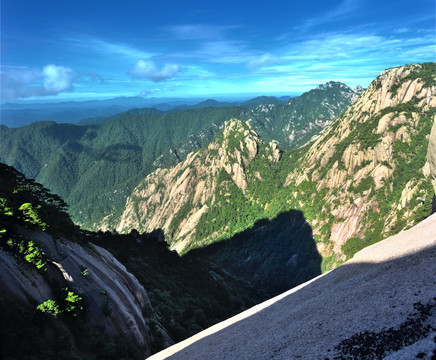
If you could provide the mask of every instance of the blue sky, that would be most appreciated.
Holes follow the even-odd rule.
[[[291,94],[300,93],[330,80],[341,81],[352,87],[359,85],[366,87],[383,69],[416,62],[435,61],[435,0],[407,0],[268,1],[141,1],[1,0],[1,101],[49,99],[63,100],[108,98],[122,96],[167,97],[205,97],[246,94]]]

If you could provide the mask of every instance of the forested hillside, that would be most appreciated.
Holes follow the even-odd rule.
[[[254,130],[256,130],[265,141],[275,140],[283,150],[295,149],[302,146],[308,142],[317,138],[324,129],[356,100],[361,94],[363,90],[360,86],[353,90],[343,83],[331,81],[327,83],[307,92],[296,98],[290,98],[286,104],[282,104],[278,102],[266,101],[252,109],[254,110],[246,116],[241,116],[240,119],[249,121]]]
[[[121,211],[126,198],[140,179],[156,168],[173,165],[185,157],[187,153],[209,142],[224,120],[242,112],[239,108],[210,108],[162,115],[144,113],[140,110],[132,110],[100,125],[82,126],[49,122],[34,123],[28,126],[14,129],[2,128],[2,140],[0,144],[0,159],[40,182],[51,190],[64,198],[70,206],[69,211],[74,221],[86,227],[91,227],[94,222],[101,219],[104,215]]]
[[[222,127],[226,120],[235,117],[252,121],[254,128],[268,139],[286,140],[283,144],[288,148],[296,148],[319,133],[328,122],[336,117],[350,105],[355,98],[356,92],[340,83],[328,83],[284,104],[275,98],[257,99],[244,106],[229,107],[220,102],[218,107],[203,107],[216,104],[211,101],[198,105],[198,109],[162,113],[148,109],[136,109],[108,118],[91,119],[94,125],[79,126],[49,122],[34,123],[25,127],[9,129],[1,126],[0,160],[16,168],[64,198],[70,206],[69,212],[75,222],[88,229],[95,229],[95,225],[105,216],[110,214],[118,216],[122,212],[126,199],[140,180],[157,168],[169,167],[185,159],[188,153],[207,145]],[[260,103],[256,108],[250,109],[251,105]]]

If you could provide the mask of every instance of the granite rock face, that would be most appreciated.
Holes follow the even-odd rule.
[[[127,200],[125,209],[122,215],[115,225],[116,231],[126,233],[135,228],[140,232],[149,232],[159,228],[164,230],[167,242],[171,244],[171,249],[181,252],[193,241],[199,221],[213,206],[217,206],[216,195],[218,187],[224,182],[219,182],[220,174],[225,172],[230,178],[229,182],[237,186],[240,191],[245,194],[249,183],[255,178],[259,179],[259,173],[246,171],[252,162],[261,158],[268,164],[276,164],[280,159],[282,153],[275,142],[267,143],[263,142],[249,124],[237,119],[230,119],[225,124],[222,134],[217,136],[207,147],[189,154],[186,159],[170,169],[159,169],[146,177],[134,190],[132,194]],[[101,228],[106,229],[110,228],[109,224],[103,224]]]
[[[429,165],[409,175],[404,183],[399,184],[397,180],[401,175],[404,159],[415,162],[423,160],[422,167],[425,162],[425,157],[413,159],[414,154],[409,152],[409,148],[423,143],[423,139],[418,137],[428,137],[434,118],[434,110],[436,106],[435,86],[427,83],[419,76],[413,76],[422,70],[422,65],[415,64],[386,70],[380,74],[344,114],[339,117],[310,147],[302,157],[301,166],[289,173],[286,184],[290,189],[307,181],[315,184],[318,191],[323,191],[323,209],[312,219],[308,219],[316,235],[324,236],[325,228],[329,227],[330,236],[319,250],[324,257],[341,254],[344,245],[352,238],[362,238],[371,225],[368,219],[375,214],[379,214],[386,205],[380,201],[379,193],[389,193],[400,190],[401,196],[391,200],[392,206],[384,216],[385,222],[381,234],[387,236],[397,225],[399,218],[409,222],[407,226],[414,226],[413,216],[420,211],[421,202],[428,202],[432,195],[427,190],[423,190],[430,167],[433,168],[433,181],[435,185],[436,153],[435,126],[431,135],[429,153]],[[424,127],[429,130],[424,134],[418,134]],[[330,227],[327,222],[333,219],[334,224]],[[421,199],[416,206],[416,199]]]
[[[152,336],[149,329],[149,319],[143,315],[148,314],[152,317],[152,307],[146,291],[138,281],[113,255],[103,248],[91,244],[87,247],[65,239],[54,239],[50,234],[40,231],[30,231],[23,228],[19,230],[26,238],[35,242],[42,250],[47,260],[47,275],[36,271],[35,267],[20,261],[13,255],[0,249],[0,301],[17,303],[26,308],[34,308],[35,304],[40,304],[47,300],[56,298],[54,292],[58,289],[67,287],[83,298],[85,305],[85,310],[84,314],[86,321],[96,327],[109,336],[122,338],[145,355],[150,355],[151,351]],[[73,333],[66,321],[62,327],[68,337],[73,338]],[[168,345],[173,342],[162,328],[162,333]]]

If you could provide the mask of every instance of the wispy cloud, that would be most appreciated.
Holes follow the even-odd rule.
[[[183,66],[183,72],[180,76],[181,78],[188,79],[203,79],[216,77],[217,75],[216,73],[209,71],[200,66],[194,65]]]
[[[180,71],[179,65],[175,64],[165,64],[160,68],[152,61],[139,60],[131,70],[129,71],[129,75],[134,79],[142,79],[146,78],[156,82],[162,81],[172,77]]]
[[[331,80],[335,80],[344,82],[351,86],[360,85],[367,86],[374,77],[387,67],[402,65],[407,63],[428,61],[434,58],[436,48],[433,34],[424,34],[420,37],[416,37],[405,39],[399,36],[384,36],[365,33],[327,33],[322,35],[291,44],[275,51],[277,52],[272,55],[275,63],[263,65],[252,69],[251,75],[253,79],[258,78],[253,84],[253,88],[257,87],[274,89],[275,88],[285,90],[293,88],[305,91],[318,84]]]
[[[211,64],[234,65],[249,65],[255,67],[260,66],[264,63],[273,63],[273,55],[255,49],[251,49],[245,42],[239,41],[208,41],[202,43],[197,49],[187,52],[175,54],[178,57]]]
[[[96,38],[80,38],[71,40],[74,45],[80,47],[85,50],[92,54],[96,54],[104,56],[114,56],[112,55],[120,56],[131,59],[147,59],[151,57],[156,55],[156,53],[145,51],[128,44],[109,42]]]
[[[276,64],[262,66],[257,72],[270,73],[274,72],[281,73],[288,71],[302,64],[312,67],[317,66],[329,66],[330,70],[334,66],[344,66],[347,64],[390,64],[393,59],[403,59],[410,62],[421,60],[429,57],[431,51],[435,52],[434,38],[429,35],[407,39],[405,39],[368,34],[355,34],[329,33],[317,37],[294,43],[284,48],[278,50],[274,57]]]
[[[35,96],[43,96],[56,95],[62,92],[73,90],[73,82],[80,76],[68,67],[50,64],[41,69],[18,67],[3,67],[1,71],[2,82],[1,87],[2,92],[1,97],[5,100],[12,100],[20,98],[25,98]]]

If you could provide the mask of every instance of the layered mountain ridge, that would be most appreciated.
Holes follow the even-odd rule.
[[[207,145],[222,128],[225,121],[231,118],[238,118],[251,121],[254,129],[267,141],[287,139],[282,145],[291,148],[298,147],[321,131],[322,127],[313,124],[332,120],[350,105],[355,91],[342,84],[336,83],[322,90],[315,89],[285,104],[275,99],[266,100],[253,109],[251,104],[244,106],[212,107],[162,113],[148,109],[133,109],[115,116],[99,119],[98,124],[81,126],[48,122],[40,122],[19,128],[8,128],[1,125],[0,160],[16,168],[27,176],[44,184],[47,188],[63,197],[70,205],[69,212],[75,222],[88,229],[94,229],[104,216],[116,213],[119,217],[127,198],[135,186],[147,175],[158,168],[173,166],[186,158],[187,154]],[[294,117],[300,119],[298,124],[293,122]],[[295,141],[288,142],[291,134]]]
[[[275,143],[265,143],[254,135],[248,124],[235,120],[226,123],[225,128],[208,147],[189,155],[186,161],[169,170],[162,170],[150,175],[134,191],[127,203],[126,210],[118,222],[106,222],[105,226],[114,227],[123,232],[138,227],[141,231],[161,227],[172,247],[180,252],[228,237],[251,226],[260,218],[272,218],[281,212],[300,208],[314,230],[314,235],[328,268],[366,246],[416,223],[427,216],[431,208],[432,189],[423,171],[426,160],[428,138],[434,119],[436,100],[434,96],[434,63],[389,69],[383,72],[348,110],[336,120],[315,142],[303,148],[282,154]],[[230,133],[232,141],[225,139]]]
[[[259,132],[253,115],[257,110],[278,134],[284,130],[270,115],[284,104],[262,104],[253,109],[231,109],[207,110],[208,119],[203,119],[204,112],[184,111],[185,120],[171,127],[174,114],[164,119],[166,135],[152,139],[153,154],[149,154],[139,144],[150,139],[149,132],[161,125],[159,116],[145,118],[141,110],[132,110],[122,117],[97,126],[81,127],[43,123],[28,128],[44,130],[40,133],[17,129],[7,135],[8,157],[37,175],[41,165],[55,171],[67,190],[76,191],[68,176],[78,178],[86,168],[82,185],[97,186],[96,179],[102,179],[103,191],[79,204],[99,205],[98,196],[107,196],[111,202],[125,184],[118,205],[129,194],[125,205],[102,219],[103,211],[93,212],[92,224],[107,232],[82,231],[70,220],[64,200],[10,167],[0,163],[0,269],[2,335],[6,345],[1,352],[12,357],[19,346],[22,354],[50,358],[74,355],[92,358],[140,358],[196,333],[263,300],[313,278],[352,257],[357,251],[390,235],[398,234],[357,254],[350,263],[267,303],[237,317],[241,321],[177,354],[174,358],[213,358],[258,356],[284,358],[363,358],[374,354],[403,358],[432,356],[435,312],[434,274],[435,216],[422,220],[430,214],[436,181],[436,132],[435,63],[407,65],[384,71],[349,109],[328,126],[328,120],[315,123],[309,115],[298,126],[297,144],[309,143],[295,150],[283,151],[280,146],[287,140],[269,141],[265,128]],[[312,94],[319,94],[343,85],[329,82]],[[137,171],[144,160],[157,169],[153,172]],[[122,135],[118,142],[107,145],[114,133]],[[45,172],[40,176],[47,183],[54,172]],[[326,118],[340,109],[326,107]],[[77,164],[73,150],[82,158],[88,160]],[[121,175],[111,171],[119,167],[127,171]],[[195,124],[203,130],[194,134]],[[177,142],[181,147],[164,147]],[[42,149],[34,145],[42,139]],[[116,182],[121,188],[110,188]]]

